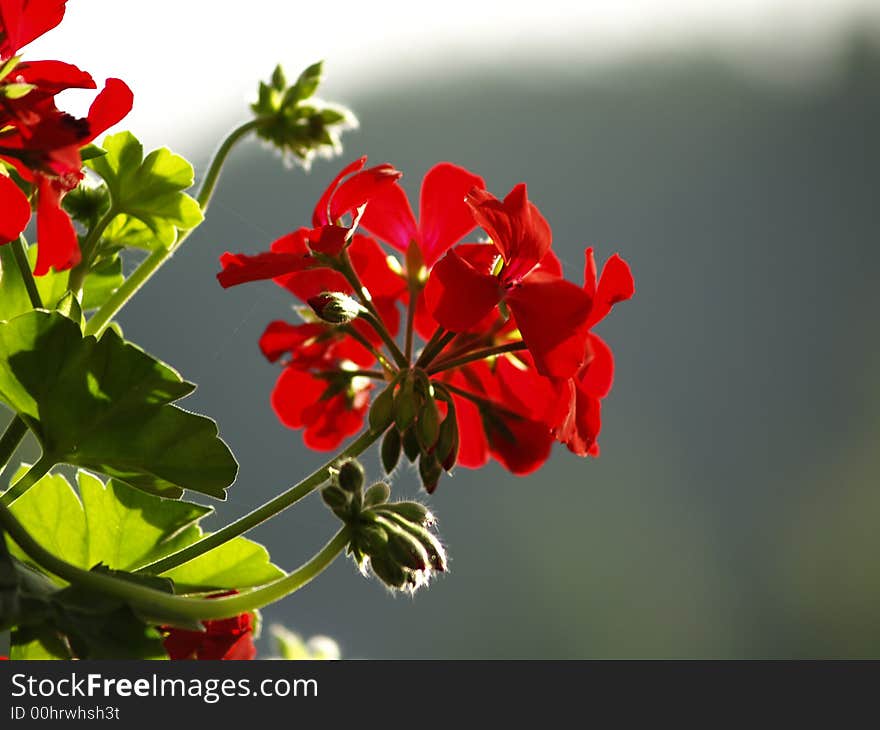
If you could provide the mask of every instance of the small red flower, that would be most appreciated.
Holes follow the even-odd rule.
[[[253,660],[256,656],[256,649],[253,642],[253,621],[251,613],[244,613],[232,618],[202,621],[205,631],[201,632],[168,627],[162,627],[166,634],[163,642],[170,659],[175,660],[187,659],[208,660]],[[209,596],[209,598],[218,598],[238,594],[235,590]]]
[[[60,23],[64,16],[66,0],[0,0],[0,59],[5,60],[17,54],[19,50]]]
[[[566,377],[573,375],[583,363],[588,330],[587,318],[590,308],[590,298],[583,290],[551,271],[558,266],[554,256],[550,266],[541,266],[550,254],[551,229],[535,206],[528,201],[525,184],[518,184],[502,202],[482,190],[472,190],[466,197],[476,220],[492,238],[493,244],[467,244],[451,250],[435,266],[425,288],[426,301],[433,316],[442,327],[455,332],[465,332],[484,320],[503,300],[509,308],[540,373],[546,375]]]

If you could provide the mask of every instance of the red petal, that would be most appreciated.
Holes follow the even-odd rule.
[[[465,331],[491,312],[501,299],[501,294],[497,278],[477,271],[462,259],[453,248],[432,269],[424,291],[429,311],[439,324],[448,330],[456,332]]]
[[[38,256],[34,272],[36,276],[46,275],[52,267],[57,271],[67,270],[77,265],[81,257],[76,232],[71,220],[60,204],[62,192],[52,181],[40,175],[38,182],[37,228],[38,248]]]
[[[355,235],[348,250],[353,266],[363,284],[374,298],[397,298],[406,291],[407,285],[405,279],[390,268],[388,264],[388,256],[374,239],[361,235]]]
[[[509,291],[506,299],[515,318],[523,339],[535,361],[536,368],[543,376],[570,377],[577,372],[586,359],[586,344],[589,325],[587,321],[591,305],[590,297],[579,287],[561,278],[535,273],[526,278],[521,285]]]
[[[10,178],[0,173],[0,209],[2,213],[0,217],[0,244],[6,243],[15,239],[23,232],[29,222],[31,213],[30,205],[26,196]]]
[[[264,356],[271,362],[275,362],[286,353],[292,353],[306,341],[319,335],[325,331],[326,327],[321,324],[315,324],[291,325],[286,322],[277,320],[270,323],[259,340],[259,347]]]
[[[346,293],[352,293],[351,288],[341,274],[323,267],[319,262],[309,256],[308,239],[311,230],[305,228],[301,228],[278,239],[272,243],[270,248],[273,253],[299,254],[307,257],[311,264],[303,270],[275,278],[275,283],[289,291],[304,301],[326,291],[336,291]]]
[[[292,429],[297,429],[307,425],[304,418],[304,412],[320,399],[327,386],[327,381],[313,377],[310,373],[292,368],[285,368],[277,380],[271,396],[271,405],[282,424]]]
[[[4,59],[15,55],[21,48],[58,25],[64,16],[66,0],[1,0],[0,5],[0,26],[4,31],[4,36],[0,42],[0,56]]]
[[[581,372],[580,383],[585,392],[596,398],[604,398],[610,391],[613,383],[614,365],[614,360],[612,352],[608,345],[595,334],[590,333],[588,342],[591,356],[587,365]]]
[[[573,410],[573,417],[567,423],[565,427],[557,430],[557,438],[565,444],[575,454],[581,456],[598,456],[598,448],[596,441],[601,428],[601,405],[600,400],[586,393],[581,387],[576,388],[575,406]]]
[[[331,182],[325,190],[318,202],[313,213],[312,222],[313,227],[317,227],[334,222],[329,215],[329,202],[340,182],[348,175],[363,168],[367,161],[367,157],[363,156],[343,168]]]
[[[456,410],[456,417],[459,430],[460,446],[457,464],[469,468],[480,468],[488,462],[489,456],[488,443],[483,428],[482,419],[476,406],[471,401],[453,394]]]
[[[83,89],[93,89],[97,87],[90,74],[71,64],[53,60],[33,61],[19,64],[14,71],[15,79],[37,86],[25,98],[33,99],[35,94],[40,98],[55,95],[66,89],[78,88]]]
[[[486,426],[490,451],[495,458],[512,473],[518,475],[529,474],[542,466],[549,456],[554,439],[552,431],[546,424],[526,418],[506,416],[499,416],[498,421],[487,419]]]
[[[330,218],[329,223],[334,223],[349,213],[369,202],[373,196],[382,191],[386,187],[394,184],[403,175],[389,164],[383,164],[363,170],[349,177],[339,185],[330,200]]]
[[[389,185],[384,187],[371,197],[359,224],[375,236],[401,251],[406,252],[410,242],[418,239],[418,231],[406,193],[399,185]]]
[[[495,245],[502,254],[506,264],[502,275],[505,281],[511,283],[520,280],[539,263],[550,249],[552,238],[550,226],[534,205],[528,201],[526,185],[520,182],[502,202],[484,190],[475,189],[468,194],[467,199],[477,223],[488,233]]]
[[[89,135],[81,144],[86,144],[120,121],[131,111],[133,104],[133,94],[129,87],[121,80],[114,78],[108,78],[104,88],[92,102],[88,115]]]
[[[251,256],[226,252],[221,256],[220,261],[223,270],[217,274],[217,279],[224,288],[259,280],[272,279],[307,269],[315,265],[316,261],[307,255],[287,253],[266,252]]]
[[[626,262],[615,253],[606,262],[599,280],[589,318],[590,326],[602,320],[608,313],[615,303],[631,298],[634,293],[634,280],[630,268]]]
[[[463,168],[447,162],[443,162],[434,166],[424,177],[421,190],[419,226],[421,249],[426,266],[430,267],[450,248],[474,230],[476,223],[469,207],[465,202],[465,196],[473,187],[482,188],[486,185],[483,179]]]
[[[324,254],[333,257],[338,256],[344,248],[349,234],[349,229],[344,227],[329,224],[327,225],[318,227],[310,231],[308,240],[310,249],[315,252]]]

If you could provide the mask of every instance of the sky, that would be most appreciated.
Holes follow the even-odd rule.
[[[317,59],[326,59],[327,96],[367,92],[372,85],[479,66],[534,68],[547,64],[562,65],[577,74],[642,53],[671,53],[706,48],[755,72],[793,80],[823,72],[844,32],[856,25],[880,27],[880,5],[874,0],[605,0],[582,1],[544,0],[539,3],[512,3],[507,0],[447,0],[443,4],[390,0],[380,2],[292,3],[265,0],[196,2],[155,0],[147,5],[109,0],[70,0],[64,23],[25,50],[28,58],[58,58],[86,68],[99,82],[108,76],[122,77],[136,92],[135,110],[125,123],[148,142],[167,143],[193,135],[204,116],[233,118],[254,93],[256,79],[267,77],[277,61],[283,63],[291,76]],[[82,113],[92,96],[72,91],[65,102],[70,111]]]

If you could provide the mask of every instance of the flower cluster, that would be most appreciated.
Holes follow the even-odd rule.
[[[0,244],[16,239],[26,226],[31,216],[31,201],[22,188],[29,190],[36,203],[39,248],[35,275],[46,275],[53,267],[57,272],[77,266],[81,257],[76,231],[70,218],[61,206],[62,196],[77,187],[83,176],[81,148],[124,117],[132,107],[132,93],[120,79],[110,78],[92,103],[87,118],[76,118],[57,108],[55,96],[66,89],[96,89],[96,83],[89,74],[70,64],[55,60],[23,61],[17,55],[22,48],[57,25],[65,13],[65,0],[0,0],[0,208],[4,213],[0,225]],[[20,177],[21,187],[10,176],[10,171]]]
[[[615,304],[634,295],[634,282],[628,266],[617,254],[609,258],[599,276],[592,248],[587,249],[583,285],[567,281],[551,248],[551,228],[520,183],[501,201],[487,191],[483,178],[445,161],[431,168],[422,182],[418,221],[399,182],[401,174],[388,163],[368,168],[365,157],[343,168],[319,199],[310,227],[302,227],[274,242],[268,252],[251,255],[225,253],[218,279],[224,287],[269,278],[308,305],[302,323],[271,322],[259,342],[265,357],[284,366],[272,396],[272,406],[283,424],[302,431],[308,447],[329,450],[361,428],[372,399],[369,424],[375,433],[387,430],[382,459],[390,472],[403,451],[412,462],[418,459],[423,485],[432,492],[442,473],[457,464],[475,469],[493,457],[515,474],[527,474],[545,463],[554,440],[563,443],[578,456],[599,455],[600,403],[612,386],[614,363],[610,348],[591,330]],[[380,241],[403,255],[403,261],[382,247]],[[399,305],[407,310],[406,323],[402,328]],[[403,348],[393,339],[404,328]],[[426,341],[416,353],[415,334]],[[489,240],[471,237],[480,228]]]

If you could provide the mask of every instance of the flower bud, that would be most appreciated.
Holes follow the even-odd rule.
[[[396,383],[392,382],[375,398],[369,412],[369,422],[371,430],[376,433],[380,433],[386,430],[393,420],[394,392]]]
[[[422,452],[419,462],[419,472],[423,487],[430,495],[434,492],[439,482],[443,469],[437,457],[432,453],[428,453]]]
[[[428,396],[425,401],[419,413],[416,428],[416,434],[422,448],[426,450],[431,448],[437,440],[439,432],[439,411],[435,401],[431,396]]]
[[[401,441],[399,432],[396,428],[388,429],[381,446],[381,460],[386,474],[390,474],[395,469],[400,458],[401,450]]]
[[[360,492],[363,486],[365,475],[364,470],[360,463],[354,459],[348,459],[338,467],[337,484],[344,490],[351,493]]]
[[[430,511],[421,503],[408,501],[406,502],[395,502],[382,504],[376,512],[380,514],[387,513],[392,513],[397,515],[409,522],[422,526],[430,526],[434,524],[434,518]]]
[[[421,452],[421,448],[413,429],[408,429],[403,433],[402,444],[404,453],[409,461],[412,463],[418,458]]]
[[[406,431],[415,420],[417,408],[413,375],[409,371],[403,374],[399,389],[394,399],[394,420],[398,428],[401,432]]]
[[[456,463],[460,444],[459,439],[459,432],[456,417],[454,411],[449,411],[446,417],[439,426],[439,431],[437,440],[433,451],[443,467],[448,473]]]
[[[361,307],[356,300],[339,292],[326,292],[306,300],[319,319],[326,323],[336,325],[349,323],[359,315]]]
[[[422,526],[404,519],[399,514],[393,513],[387,514],[387,519],[396,523],[419,541],[426,550],[431,568],[437,571],[442,572],[446,570],[446,556],[444,548],[440,542],[429,530]]]
[[[331,485],[321,490],[321,495],[322,499],[325,503],[341,520],[346,521],[351,518],[350,507],[350,495],[337,486]]]
[[[385,482],[378,482],[370,487],[366,492],[364,496],[364,508],[367,509],[381,505],[387,502],[391,494],[391,489]]]
[[[388,535],[386,531],[381,525],[364,524],[358,526],[355,539],[359,548],[367,555],[376,554],[385,550],[388,542]]]
[[[407,583],[407,575],[403,568],[393,561],[390,557],[385,554],[380,553],[375,555],[370,555],[370,565],[375,575],[388,587],[400,589],[404,587]]]

